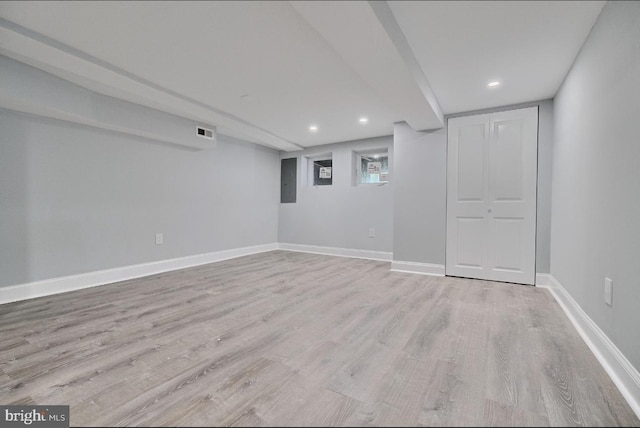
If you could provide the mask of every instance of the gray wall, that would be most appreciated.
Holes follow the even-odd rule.
[[[187,147],[194,150],[215,147],[215,142],[196,136],[196,125],[211,126],[206,123],[197,122],[126,101],[97,93],[36,68],[4,56],[0,55],[0,107],[37,115],[124,133],[144,138],[149,138],[179,147]]]
[[[447,118],[489,113],[500,111],[538,106],[539,110],[538,133],[537,211],[536,230],[536,273],[550,273],[550,247],[551,225],[552,173],[553,139],[553,100],[544,100],[475,111],[449,115]]]
[[[154,143],[149,140],[50,119],[45,119],[0,109],[0,286],[215,251],[276,242],[279,192],[279,155],[276,151],[244,142],[221,137],[215,149],[195,151]],[[164,232],[164,245],[155,246],[155,232]],[[148,109],[147,115],[154,115],[154,110]]]
[[[444,129],[427,132],[415,132],[408,124],[402,122],[394,124],[394,139],[395,173],[393,211],[393,260],[400,261],[439,264],[445,264],[446,218],[446,133]]]
[[[552,204],[551,273],[564,287],[593,321],[598,325],[636,368],[640,370],[640,310],[640,88],[640,2],[607,2],[555,99],[554,113],[553,194]],[[613,306],[609,307],[603,302],[604,276],[613,279]]]
[[[281,158],[298,157],[298,190],[296,203],[279,204],[279,242],[387,252],[392,251],[393,222],[393,189],[396,182],[394,160],[393,139],[389,136],[314,147],[296,152],[282,153]],[[352,185],[352,152],[372,148],[385,148],[389,149],[390,183],[382,185]],[[310,156],[332,152],[333,162],[333,184],[329,186],[316,186],[305,184],[303,177],[303,156]],[[368,238],[369,228],[375,228],[376,238]]]
[[[550,273],[550,267],[551,214],[552,188],[553,146],[553,101],[549,100],[539,103],[538,146],[538,175],[537,198],[536,251],[536,272],[541,273]]]

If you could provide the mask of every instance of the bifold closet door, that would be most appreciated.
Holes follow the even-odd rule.
[[[536,191],[537,187],[537,139],[538,107],[448,119],[447,207],[446,275],[450,275],[534,285],[535,280]]]

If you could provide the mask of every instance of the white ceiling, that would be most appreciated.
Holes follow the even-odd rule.
[[[390,1],[389,5],[429,82],[444,113],[448,114],[551,98],[555,95],[605,3],[601,1]],[[494,89],[487,88],[487,82],[498,80],[502,84]]]
[[[442,127],[442,112],[452,113],[553,97],[602,7],[603,2],[371,2],[141,2],[121,1],[99,2],[18,2],[0,2],[0,53],[38,67],[96,91],[218,126],[219,132],[283,150],[391,134],[394,122],[405,121],[418,130]],[[496,90],[487,90],[486,83],[494,78],[503,82]],[[365,126],[357,121],[362,115],[370,119]],[[317,133],[309,133],[311,123],[320,127]]]

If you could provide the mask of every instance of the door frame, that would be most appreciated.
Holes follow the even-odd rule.
[[[446,157],[445,216],[445,253],[444,276],[477,279],[457,275],[449,274],[447,267],[447,257],[449,242],[448,236],[449,214],[449,199],[450,195],[449,191],[451,184],[449,178],[449,120],[458,118],[492,114],[519,110],[531,108],[535,108],[537,117],[536,138],[535,190],[535,206],[533,218],[534,226],[534,242],[533,255],[534,259],[533,266],[533,284],[516,283],[497,279],[479,279],[489,281],[507,283],[522,285],[536,285],[537,280],[538,220],[539,174],[540,152],[540,102],[523,104],[486,109],[454,114],[446,116],[444,125],[446,142]]]

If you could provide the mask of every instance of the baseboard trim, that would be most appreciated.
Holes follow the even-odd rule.
[[[551,275],[547,273],[536,273],[535,284],[535,286],[542,287],[549,287],[551,284]]]
[[[195,255],[110,269],[79,274],[14,285],[0,288],[0,304],[8,303],[88,288],[166,272],[215,262],[268,251],[277,250],[277,243],[271,243]]]
[[[286,243],[278,243],[278,249],[283,250],[300,252],[345,257],[368,259],[388,262],[392,260],[392,253],[389,252],[366,250],[332,247],[309,245]]]
[[[445,276],[445,265],[424,263],[412,262],[400,261],[392,260],[391,271],[411,273],[435,276]]]
[[[553,276],[549,274],[549,285],[543,287],[549,290],[585,342],[594,354],[637,416],[640,418],[640,374],[600,328],[584,311],[560,283]]]

